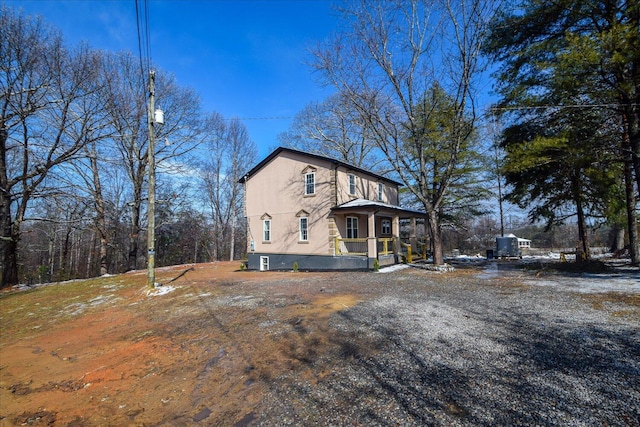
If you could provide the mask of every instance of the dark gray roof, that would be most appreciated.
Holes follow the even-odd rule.
[[[316,154],[296,150],[284,147],[279,147],[245,174],[238,182],[243,183],[249,178],[262,168],[273,159],[283,152],[287,152],[295,154],[302,155],[312,158],[332,163],[358,172],[362,173],[398,186],[402,186],[403,184],[394,180],[363,169],[339,160],[334,159]]]

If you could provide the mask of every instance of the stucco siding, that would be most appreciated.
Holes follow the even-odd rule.
[[[398,193],[397,186],[375,177],[342,167],[337,169],[336,178],[337,205],[339,205],[358,198],[375,201],[380,201],[387,204],[398,205]],[[350,175],[355,176],[355,192],[351,193],[351,189]],[[378,186],[379,182],[383,187],[382,201],[378,199]]]
[[[246,200],[246,213],[253,247],[248,248],[263,253],[310,254],[326,254],[331,202],[331,163],[321,161],[292,153],[283,152],[245,182]],[[313,195],[305,195],[305,177],[307,173],[315,173],[315,191]],[[308,217],[308,241],[300,241],[300,217]],[[269,242],[263,240],[263,226],[265,218],[271,222],[271,237]]]

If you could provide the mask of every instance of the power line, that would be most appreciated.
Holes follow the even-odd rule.
[[[225,120],[232,121],[230,120],[248,121],[269,120],[286,120],[296,118],[293,116],[272,116],[270,117],[237,117],[225,118]]]
[[[149,13],[148,2],[147,0],[143,0],[144,3],[141,11],[140,9],[139,0],[135,0],[136,20],[137,27],[138,47],[139,61],[141,76],[145,82],[150,71],[151,58],[149,30]]]
[[[567,108],[576,109],[603,108],[613,108],[632,107],[636,107],[640,106],[640,104],[627,104],[612,103],[608,104],[576,104],[554,105],[526,106],[514,106],[492,107],[488,110],[492,112],[499,111],[530,110],[549,109],[563,109]]]

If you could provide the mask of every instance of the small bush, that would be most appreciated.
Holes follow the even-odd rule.
[[[293,264],[293,270],[294,272],[298,272],[299,267],[297,262],[296,260]]]

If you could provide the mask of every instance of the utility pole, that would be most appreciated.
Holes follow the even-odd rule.
[[[147,243],[148,249],[148,270],[147,274],[148,280],[148,287],[155,288],[155,127],[155,72],[150,70],[149,81],[148,123],[149,140],[148,143],[148,211],[147,215],[148,217]]]

